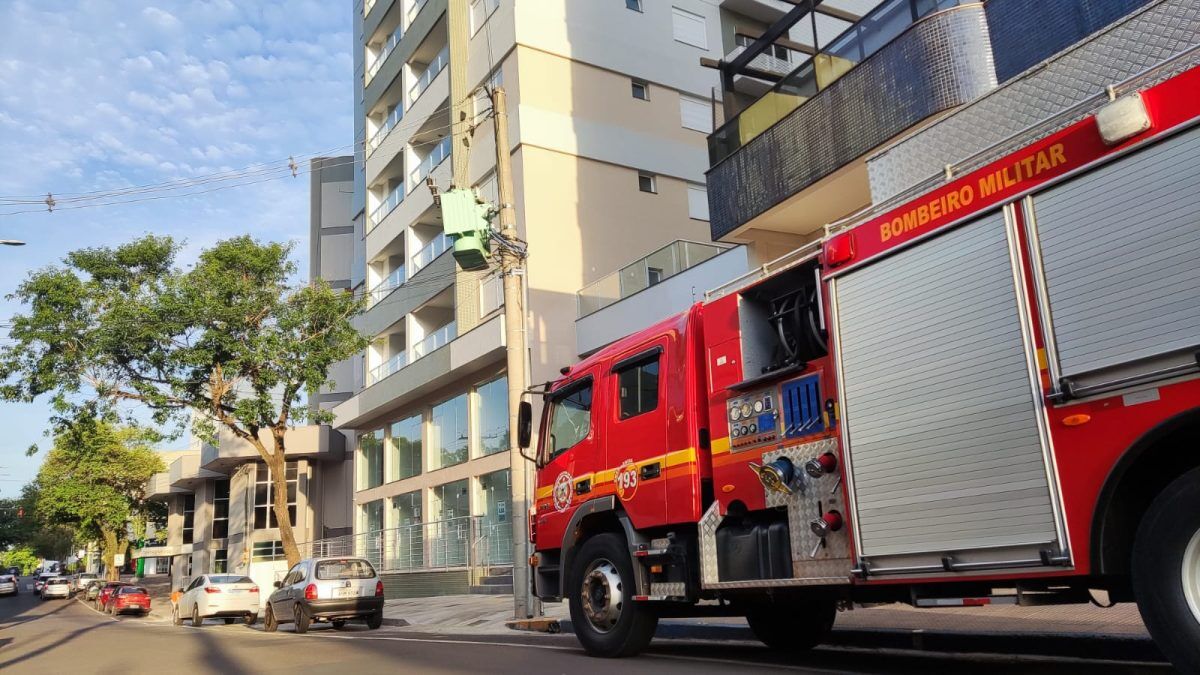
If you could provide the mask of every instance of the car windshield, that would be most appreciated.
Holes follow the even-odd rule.
[[[375,571],[367,560],[330,560],[318,562],[316,578],[320,580],[339,579],[360,579],[371,578],[375,576]]]
[[[49,579],[47,583],[51,585],[61,585],[69,583],[69,580],[64,578],[52,578],[54,579]]]
[[[131,586],[127,586],[119,589],[118,593],[122,595],[142,594],[142,595],[146,594],[146,590],[143,588]]]
[[[210,576],[209,579],[211,584],[253,584],[253,581],[249,578],[245,576],[229,575],[216,575],[214,576]]]

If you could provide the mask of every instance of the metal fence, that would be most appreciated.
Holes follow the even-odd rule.
[[[302,557],[341,556],[354,556],[366,558],[381,572],[397,572],[456,569],[481,569],[512,564],[512,526],[510,522],[493,522],[481,516],[470,516],[364,532],[298,544]]]

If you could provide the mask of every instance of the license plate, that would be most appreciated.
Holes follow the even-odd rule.
[[[128,607],[134,609],[141,609],[142,606],[139,604],[129,604]]]
[[[357,597],[357,589],[353,588],[339,588],[335,590],[335,597],[342,598]]]

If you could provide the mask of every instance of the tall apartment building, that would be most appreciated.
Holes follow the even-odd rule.
[[[354,178],[354,250],[349,254],[351,287],[369,295],[371,305],[357,325],[374,343],[350,370],[355,377],[322,394],[322,400],[346,399],[333,407],[336,428],[354,432],[356,443],[355,529],[386,571],[389,595],[458,593],[480,583],[481,568],[502,588],[512,549],[511,516],[504,339],[501,284],[493,273],[462,273],[451,257],[427,180],[448,189],[450,174],[447,0],[355,0],[355,122],[359,150]],[[705,137],[712,130],[715,71],[700,67],[700,58],[719,58],[722,44],[717,4],[707,0],[473,0],[470,4],[468,83],[472,88],[502,82],[508,95],[518,231],[530,245],[527,272],[531,382],[546,382],[578,357],[574,328],[579,289],[655,249],[682,250],[697,258],[716,251],[707,241],[709,229],[704,183]],[[495,200],[494,147],[487,97],[477,96],[473,109],[478,125],[471,142],[466,176],[485,199]],[[322,254],[319,265],[340,265]]]

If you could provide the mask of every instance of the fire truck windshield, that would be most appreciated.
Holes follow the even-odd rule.
[[[592,402],[592,383],[590,379],[579,385],[573,385],[567,393],[553,400],[550,420],[549,449],[548,459],[552,459],[574,446],[587,437],[590,431],[590,422]]]

